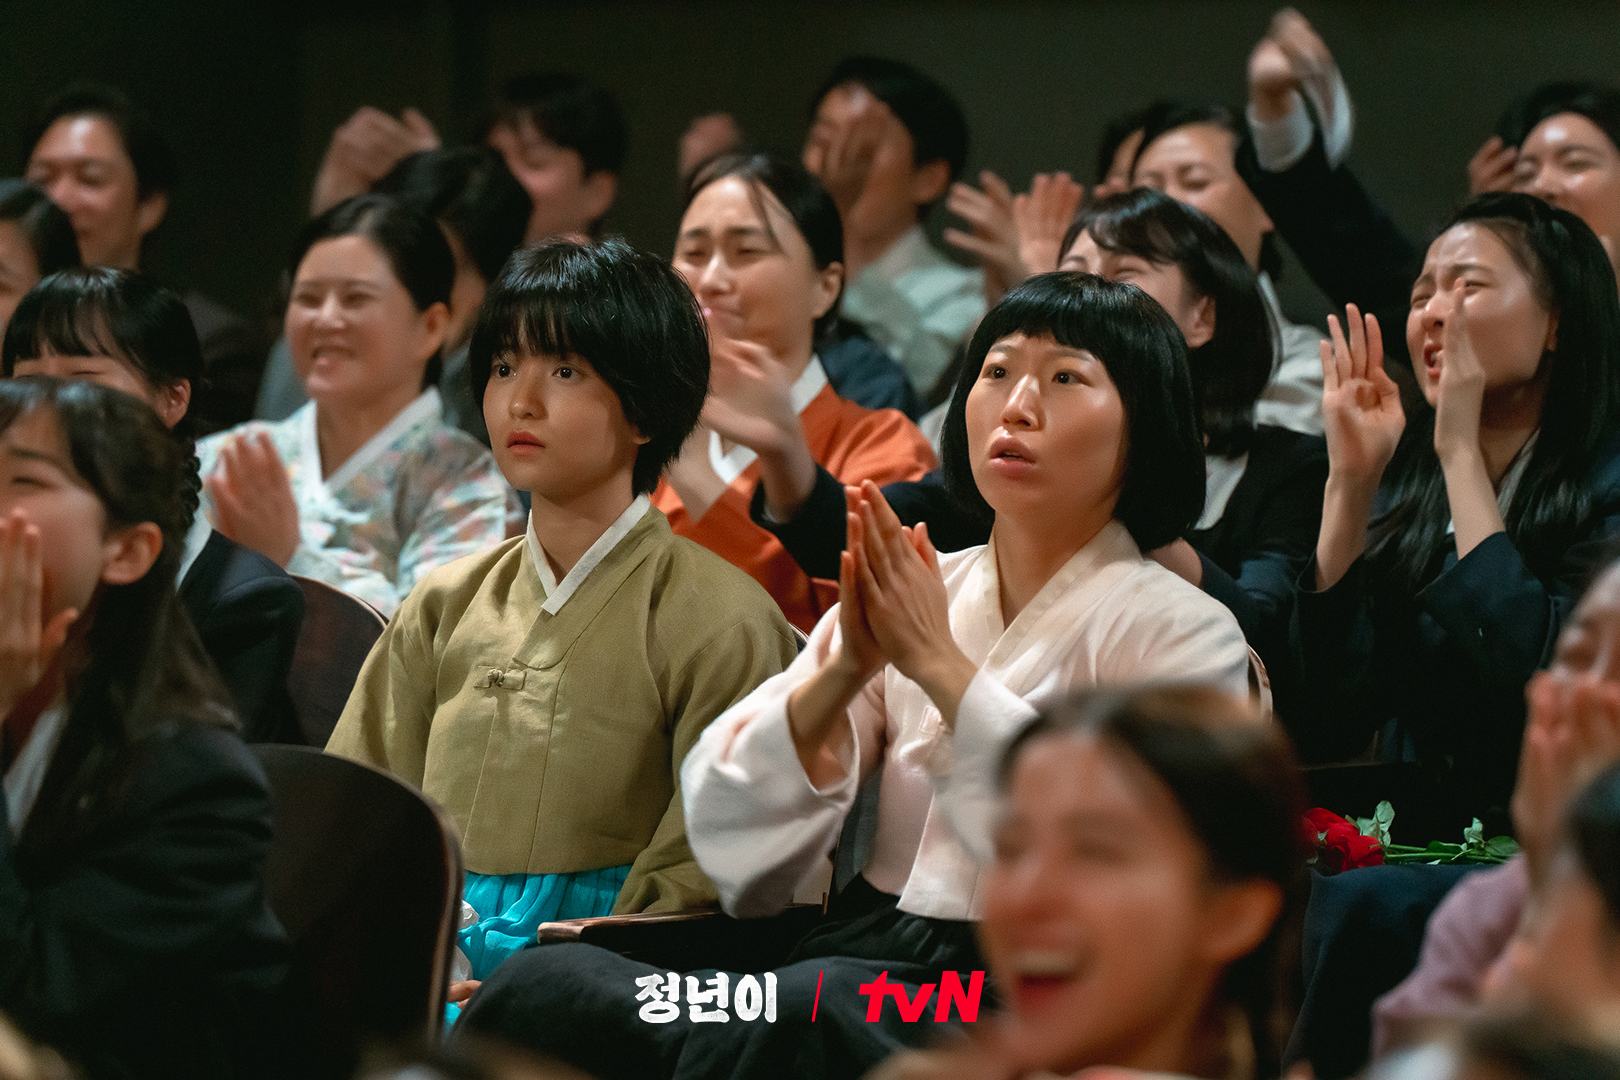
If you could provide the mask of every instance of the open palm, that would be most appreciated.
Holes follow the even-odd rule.
[[[1381,331],[1374,315],[1362,316],[1354,304],[1347,306],[1348,337],[1335,316],[1328,316],[1332,340],[1320,344],[1324,377],[1323,416],[1331,473],[1376,483],[1393,456],[1405,426],[1398,388],[1384,369]]]

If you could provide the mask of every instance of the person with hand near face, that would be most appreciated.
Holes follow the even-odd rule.
[[[200,485],[190,409],[193,388],[203,377],[203,360],[188,311],[177,294],[139,272],[94,267],[53,274],[22,299],[0,349],[0,371],[6,378],[39,375],[92,382],[118,389],[149,404],[179,440],[190,466],[182,494],[193,511],[178,565],[178,590],[198,635],[230,693],[247,741],[301,742],[285,684],[304,613],[303,593],[278,564],[212,529],[205,515],[196,512]]]
[[[292,1041],[274,1019],[274,995],[286,972],[286,939],[265,898],[263,872],[272,834],[270,798],[263,772],[236,734],[234,715],[176,595],[176,574],[191,509],[185,496],[186,453],[144,401],[107,385],[35,377],[0,381],[0,850],[0,1009],[32,1038],[64,1050],[92,1076],[214,1077],[303,1075],[282,1058]]]
[[[41,190],[29,184],[12,181],[0,181],[0,336],[5,329],[21,298],[43,278],[62,270],[81,265],[75,236],[69,219]]]
[[[1310,434],[1322,434],[1319,344],[1322,335],[1315,328],[1289,323],[1282,313],[1271,281],[1282,268],[1271,219],[1237,170],[1237,156],[1245,137],[1242,122],[1223,105],[1166,102],[1143,114],[1143,134],[1131,167],[1131,186],[1154,188],[1207,214],[1230,236],[1252,269],[1258,273],[1261,291],[1281,342],[1271,378],[1255,407],[1258,421]]]
[[[43,190],[70,218],[84,265],[140,270],[153,234],[164,220],[180,174],[172,147],[147,113],[114,87],[82,83],[62,91],[41,109],[26,141],[29,150],[23,177]],[[195,290],[184,294],[202,348],[208,379],[197,389],[196,420],[201,431],[212,431],[245,420],[252,414],[253,398],[265,361],[264,344],[239,316]]]
[[[1298,827],[1305,806],[1301,771],[1280,729],[1237,699],[1203,688],[1148,687],[1091,692],[1057,705],[1017,734],[1002,758],[994,860],[986,874],[979,938],[1002,1005],[954,1049],[895,1056],[873,1075],[873,1080],[1010,1080],[1032,1076],[1068,1076],[1096,1066],[1188,1077],[1233,1078],[1277,1077],[1291,1021],[1291,928],[1305,899],[1306,853]]]
[[[1396,387],[1382,367],[1382,334],[1377,320],[1349,308],[1347,330],[1332,318],[1333,344],[1322,344],[1329,471],[1316,557],[1299,578],[1292,641],[1315,705],[1291,718],[1306,758],[1339,759],[1361,752],[1377,731],[1383,761],[1415,760],[1424,772],[1436,828],[1462,827],[1475,815],[1485,820],[1488,834],[1503,830],[1525,717],[1522,687],[1550,658],[1579,580],[1620,525],[1620,302],[1604,249],[1580,218],[1525,195],[1493,194],[1467,204],[1430,248],[1412,294],[1405,338],[1418,367],[1425,407],[1408,424]]]
[[[754,576],[778,602],[791,623],[808,632],[837,599],[836,583],[807,576],[772,534],[749,520],[751,499],[771,518],[788,521],[797,513],[822,468],[846,485],[918,479],[936,465],[932,450],[916,426],[896,410],[868,410],[836,395],[815,351],[818,338],[835,319],[844,280],[837,210],[815,179],[796,164],[766,154],[717,158],[695,176],[676,244],[674,264],[696,296],[708,328],[712,354],[709,396],[702,422],[651,498],[677,533],[701,543]]]
[[[473,329],[469,356],[501,471],[533,501],[527,534],[432,571],[406,599],[372,650],[327,750],[375,765],[422,789],[456,819],[467,875],[465,898],[480,918],[459,933],[474,981],[483,981],[550,920],[713,906],[715,892],[688,847],[678,779],[679,764],[708,722],[792,659],[797,641],[769,596],[740,570],[673,532],[648,498],[667,462],[677,453],[703,406],[709,361],[702,321],[683,282],[664,261],[612,239],[588,246],[558,240],[518,253],[496,281]],[[472,1004],[474,1024],[481,1005],[499,1015],[504,998],[487,987]]]
[[[879,980],[900,983],[909,1001],[942,971],[983,970],[972,924],[981,917],[1002,746],[1020,726],[1076,688],[1152,679],[1205,682],[1238,695],[1248,691],[1248,649],[1228,610],[1140,553],[1185,528],[1202,502],[1201,452],[1184,347],[1169,316],[1137,289],[1078,274],[1052,274],[1022,283],[989,312],[973,338],[946,430],[946,468],[955,492],[994,520],[990,544],[940,557],[921,529],[903,529],[872,482],[848,490],[851,549],[841,562],[840,604],[824,616],[793,663],[714,721],[688,756],[681,770],[689,838],[727,913],[744,919],[779,913],[802,887],[820,880],[862,783],[881,769],[873,840],[832,902],[831,919],[799,943],[788,964],[776,969],[778,1023],[639,1022],[634,981],[659,970],[588,946],[552,946],[531,952],[550,977],[535,988],[530,1010],[488,1030],[598,1075],[776,1076],[786,1061],[805,1075],[858,1075],[899,1046],[915,1045],[942,1027],[903,1022],[893,1007],[871,1024],[855,987]],[[816,1025],[806,1024],[820,976],[824,985]]]
[[[906,370],[919,394],[927,399],[985,309],[981,271],[964,269],[930,246],[921,220],[961,172],[967,156],[967,127],[959,105],[941,85],[906,63],[858,55],[839,62],[815,95],[803,157],[804,166],[821,181],[836,205],[844,227],[845,316],[859,324]]]
[[[419,578],[432,568],[499,543],[521,510],[486,448],[442,422],[442,402],[436,386],[456,265],[442,229],[426,214],[380,195],[347,200],[308,224],[297,237],[289,264],[291,284],[285,327],[294,362],[311,400],[286,420],[272,425],[255,422],[206,438],[197,445],[205,484],[203,506],[216,529],[294,573],[326,581],[390,615]]]

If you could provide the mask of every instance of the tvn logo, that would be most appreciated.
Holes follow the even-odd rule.
[[[903,984],[889,981],[885,970],[873,982],[859,985],[859,993],[867,998],[866,1022],[880,1022],[886,998],[893,996],[901,1020],[908,1023],[920,1021],[937,986],[939,992],[933,1016],[936,1023],[949,1021],[953,1004],[962,1022],[977,1022],[985,973],[977,970],[971,973],[968,987],[964,990],[959,974],[954,971],[943,971],[939,984],[925,983],[919,986],[914,997],[909,997]]]

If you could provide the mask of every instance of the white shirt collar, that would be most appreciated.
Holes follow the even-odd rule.
[[[727,485],[732,484],[758,457],[753,450],[740,444],[735,446],[728,452],[723,451],[721,436],[711,430],[709,444],[710,465]],[[790,389],[790,400],[796,414],[800,414],[829,382],[817,355],[813,354],[809,363]]]
[[[177,587],[183,580],[211,537],[213,529],[206,515],[199,509],[186,535],[182,552],[182,557],[176,579]]]
[[[1522,481],[1539,435],[1539,428],[1529,438],[1514,457],[1497,490],[1497,502],[1500,513],[1505,520],[1518,486]],[[1445,535],[1452,536],[1455,531],[1454,519],[1449,519]]]
[[[920,223],[912,226],[895,241],[881,256],[862,271],[863,275],[869,271],[876,276],[888,281],[893,281],[908,272],[945,261],[932,247],[923,228]]]
[[[1244,453],[1236,458],[1225,458],[1214,455],[1206,455],[1206,495],[1204,509],[1194,529],[1203,530],[1211,528],[1221,520],[1232,495],[1245,474],[1248,454]]]
[[[320,457],[316,420],[316,402],[310,402],[299,411],[302,415],[301,426],[302,459],[306,480],[313,483],[323,483],[326,491],[339,491],[392,445],[404,432],[425,418],[439,420],[442,416],[442,402],[438,389],[431,386],[398,413],[379,431],[353,454],[323,482],[324,467]]]
[[[596,567],[624,538],[651,508],[649,497],[644,494],[636,497],[629,506],[590,547],[559,583],[535,531],[532,509],[525,538],[528,552],[548,597],[541,607],[542,612],[555,615],[577,590]]]
[[[2,783],[13,841],[20,836],[36,800],[62,732],[68,713],[65,702],[59,701],[39,716],[24,746],[5,774]]]

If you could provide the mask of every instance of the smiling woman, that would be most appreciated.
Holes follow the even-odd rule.
[[[384,196],[358,196],[339,204],[305,226],[290,261],[291,293],[284,324],[296,369],[311,400],[288,419],[274,424],[251,423],[202,441],[197,448],[207,482],[203,508],[219,531],[295,573],[323,580],[366,601],[388,616],[425,571],[496,544],[518,526],[519,503],[484,446],[445,424],[436,383],[455,268],[445,236],[433,218]]]

